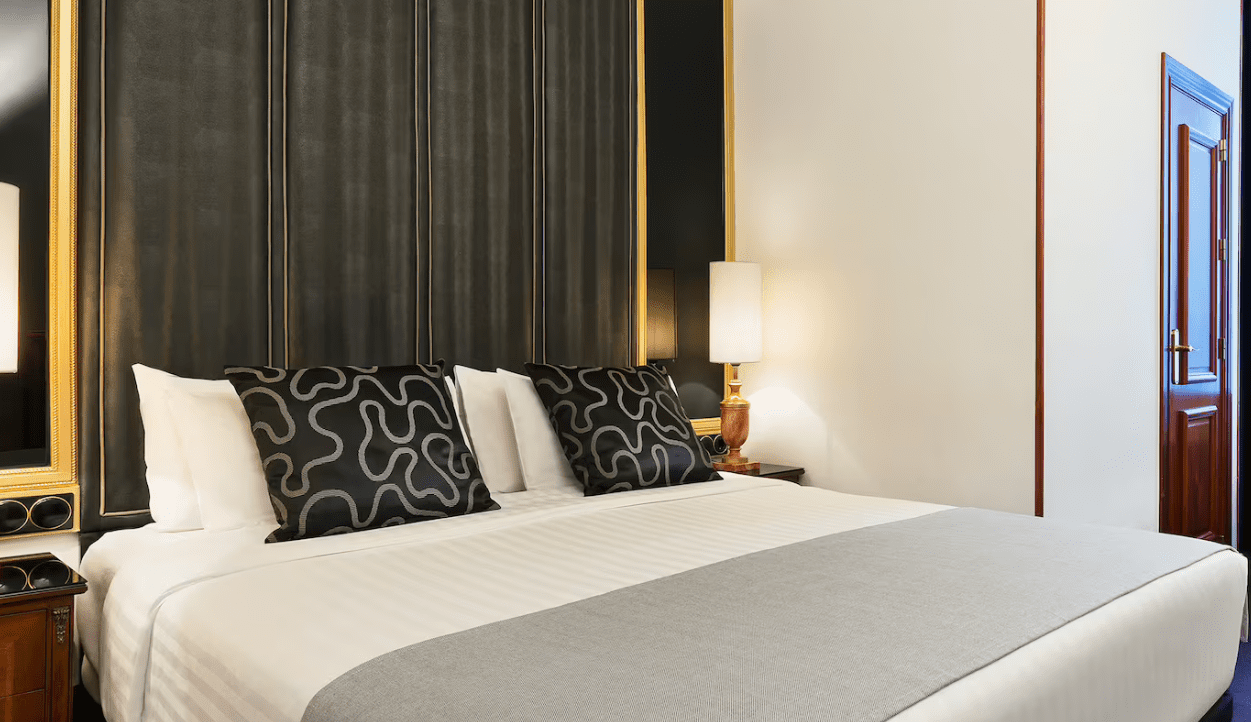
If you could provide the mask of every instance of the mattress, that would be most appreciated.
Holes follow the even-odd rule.
[[[499,495],[499,512],[293,543],[264,545],[265,528],[216,533],[158,534],[148,529],[110,533],[87,552],[82,571],[92,583],[92,594],[79,609],[86,679],[99,674],[99,697],[112,722],[151,720],[299,720],[312,696],[337,676],[379,655],[424,640],[553,607],[760,550],[838,532],[928,514],[947,507],[843,494],[781,482],[729,476],[725,481],[588,498],[562,489]],[[1234,552],[1221,552],[1119,598],[948,686],[897,716],[901,722],[960,720],[1149,720],[1195,722],[1232,680],[1245,593],[1246,560]]]

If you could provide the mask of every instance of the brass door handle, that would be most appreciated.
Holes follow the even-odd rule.
[[[1173,354],[1172,363],[1172,380],[1174,385],[1181,385],[1181,352],[1192,352],[1196,350],[1193,346],[1182,344],[1180,341],[1180,332],[1177,328],[1170,331],[1170,344],[1166,349],[1167,352]]]
[[[1170,345],[1165,350],[1170,353],[1185,352],[1192,352],[1197,350],[1192,346],[1181,344],[1180,339],[1180,332],[1177,328],[1170,331]]]

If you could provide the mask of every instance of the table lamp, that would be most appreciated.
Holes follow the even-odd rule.
[[[19,215],[20,193],[18,187],[7,183],[0,183],[0,374],[9,374],[18,372],[18,350],[19,334],[18,313],[19,309],[18,284],[19,258]]]
[[[741,455],[741,448],[748,436],[750,403],[741,395],[739,364],[760,361],[762,357],[762,272],[760,264],[739,262],[712,262],[710,266],[710,362],[730,364],[732,368],[729,396],[721,402],[721,435],[729,449],[723,460],[714,464],[716,470],[738,472],[760,469],[760,462],[753,462]]]

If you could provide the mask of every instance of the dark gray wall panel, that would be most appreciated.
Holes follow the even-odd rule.
[[[513,0],[430,0],[430,102],[429,127],[431,226],[430,302],[432,356],[488,370],[498,366],[516,369],[534,357],[531,340],[534,317],[535,196],[534,9],[532,3]]]
[[[109,0],[82,3],[80,62],[80,449],[85,533],[137,525],[147,504],[141,427],[130,364],[138,361],[183,375],[216,378],[225,364],[403,363],[440,357],[481,368],[518,368],[527,360],[547,360],[582,363],[628,363],[632,341],[634,109],[632,3],[504,0],[324,0]]]
[[[634,203],[635,75],[634,59],[633,2],[585,2],[581,0],[547,0],[545,16],[544,106],[545,248],[542,268],[545,357],[549,363],[618,365],[631,363],[633,286],[632,270],[636,215]]]
[[[111,513],[145,509],[147,500],[142,453],[142,427],[130,364],[139,362],[183,375],[218,377],[224,364],[266,362],[268,350],[267,293],[267,196],[266,169],[268,8],[249,0],[110,0],[105,7],[103,103],[101,129],[104,192],[99,212],[102,234],[80,238],[82,246],[97,246],[83,255],[101,264],[94,274],[102,315],[98,369],[82,368],[84,377],[98,373],[100,378],[85,380],[83,406],[100,404],[103,417],[81,438],[84,446],[103,444],[103,453],[84,454],[104,469],[83,468],[84,481],[102,472],[104,509]]]
[[[416,361],[417,312],[415,180],[416,166],[414,7],[412,0],[292,0],[288,3],[286,142],[287,229],[286,240],[289,366],[342,364],[383,365],[410,363]]]

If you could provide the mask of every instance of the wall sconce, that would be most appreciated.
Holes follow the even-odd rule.
[[[647,358],[649,362],[674,360],[678,357],[677,336],[676,291],[675,273],[674,269],[648,269],[647,278]]]
[[[18,277],[20,227],[19,223],[20,191],[16,186],[0,182],[0,373],[16,373],[18,369],[19,317]]]

